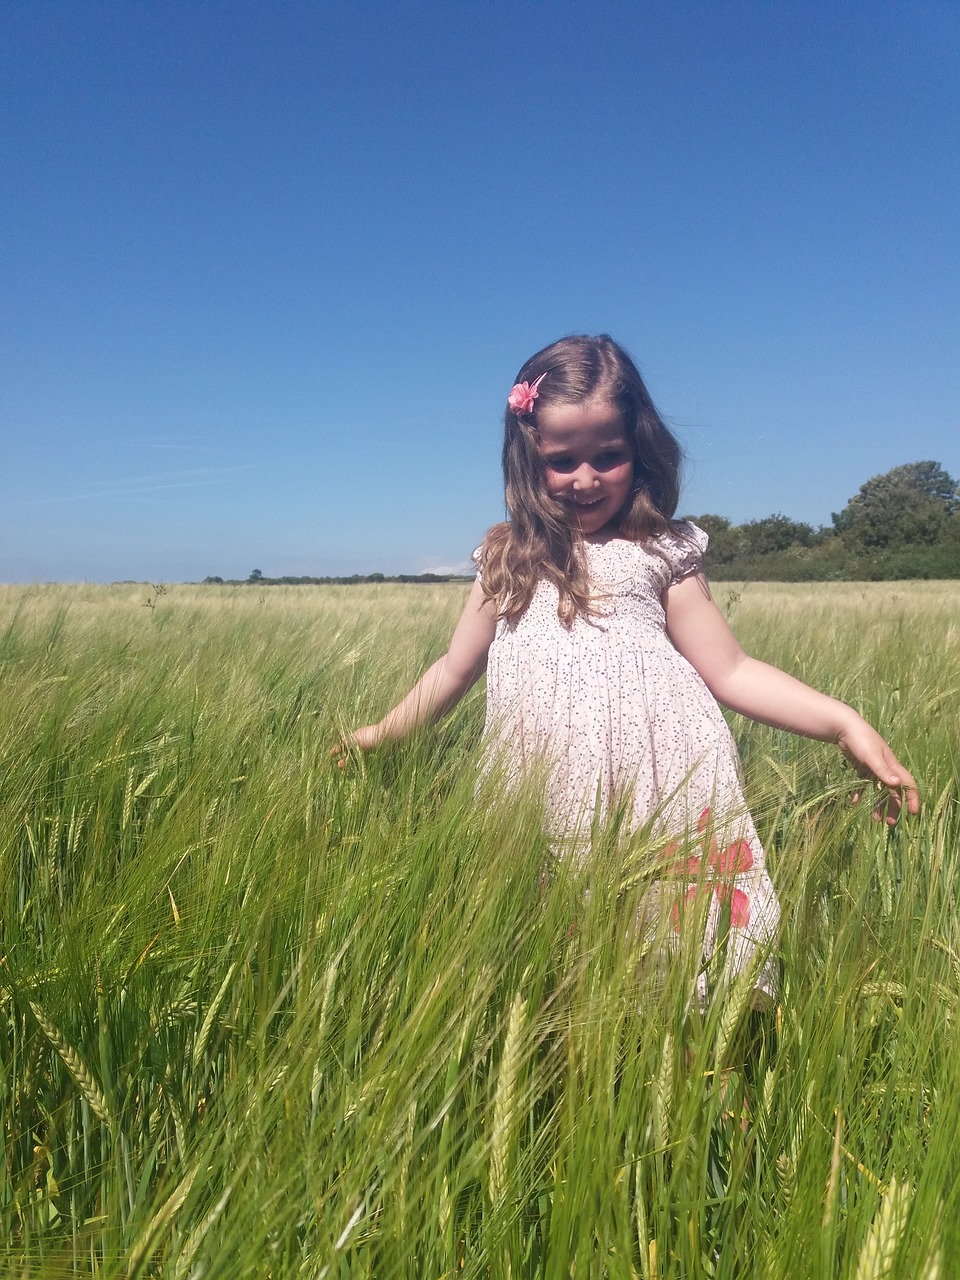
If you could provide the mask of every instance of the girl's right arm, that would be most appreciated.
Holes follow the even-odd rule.
[[[331,753],[337,756],[339,767],[345,767],[351,746],[367,751],[387,740],[402,738],[415,727],[435,721],[451,710],[485,670],[488,651],[496,629],[496,615],[493,603],[485,597],[478,577],[471,591],[446,653],[430,667],[408,694],[377,724],[363,726],[353,731],[334,747]]]

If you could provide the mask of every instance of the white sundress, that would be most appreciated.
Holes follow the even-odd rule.
[[[672,583],[700,569],[708,535],[690,522],[678,522],[669,533],[644,544],[618,539],[584,544],[597,613],[566,628],[557,616],[557,588],[542,580],[525,612],[514,621],[499,620],[488,658],[485,746],[488,759],[505,759],[512,774],[522,778],[526,764],[545,771],[545,829],[556,848],[580,858],[588,847],[591,825],[626,804],[630,831],[648,827],[656,838],[676,839],[682,871],[676,882],[674,919],[697,894],[711,893],[703,954],[712,954],[724,905],[729,909],[728,975],[757,965],[756,988],[774,994],[777,968],[769,948],[779,920],[779,905],[764,863],[764,853],[743,797],[737,749],[719,706],[692,665],[674,649],[666,633],[663,594]]]

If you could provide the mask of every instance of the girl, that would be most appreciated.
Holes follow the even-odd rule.
[[[358,728],[334,750],[344,766],[349,748],[371,749],[449,711],[486,669],[488,754],[511,759],[510,771],[544,770],[546,828],[556,847],[582,858],[594,820],[626,805],[630,828],[677,840],[670,850],[671,870],[692,883],[679,889],[673,911],[677,925],[683,905],[710,886],[705,955],[713,950],[723,907],[729,914],[728,969],[740,973],[760,955],[756,987],[772,994],[774,979],[768,945],[780,914],[759,841],[741,794],[736,750],[718,703],[769,725],[837,744],[858,770],[885,791],[878,808],[892,824],[904,801],[910,813],[918,812],[917,785],[880,736],[852,708],[745,654],[713,601],[701,565],[708,536],[691,523],[674,521],[679,492],[680,447],[659,416],[632,360],[610,337],[565,337],[534,355],[520,370],[507,402],[503,462],[509,522],[492,527],[476,555],[480,571],[447,652],[379,723]]]

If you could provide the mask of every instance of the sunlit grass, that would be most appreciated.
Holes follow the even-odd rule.
[[[643,848],[600,833],[589,869],[551,869],[532,798],[506,805],[476,782],[483,690],[475,690],[444,726],[338,771],[327,753],[341,727],[379,717],[443,647],[466,594],[460,586],[269,588],[30,587],[0,590],[0,853],[3,929],[0,951],[0,1231],[8,1274],[195,1277],[585,1276],[634,1277],[950,1277],[958,1251],[956,1133],[960,1100],[960,1056],[954,1051],[960,982],[958,753],[960,587],[955,584],[718,585],[714,595],[751,651],[852,702],[879,726],[924,785],[925,813],[891,833],[847,802],[854,785],[836,750],[734,719],[750,796],[784,908],[779,1007],[754,1015],[745,986],[701,1006],[692,997],[699,957],[688,946],[664,964],[674,934],[669,916],[641,937],[637,907],[656,865]]]

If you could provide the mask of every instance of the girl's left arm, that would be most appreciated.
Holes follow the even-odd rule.
[[[873,777],[888,790],[886,800],[881,806],[889,823],[895,822],[903,803],[914,815],[920,808],[915,778],[900,763],[884,739],[850,706],[819,692],[777,668],[746,655],[712,599],[705,577],[699,572],[680,579],[667,589],[664,600],[668,636],[678,651],[693,665],[715,698],[725,706],[760,722],[819,740],[835,742],[863,777]]]

